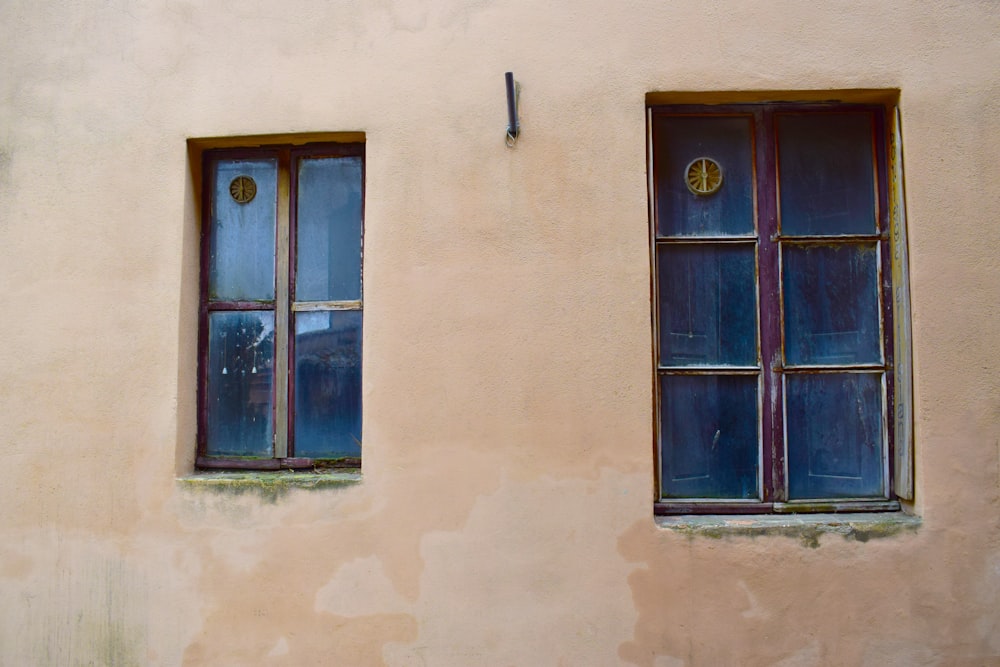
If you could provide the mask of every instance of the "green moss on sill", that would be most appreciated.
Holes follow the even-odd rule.
[[[198,473],[176,479],[180,488],[194,492],[205,492],[222,495],[234,495],[255,494],[265,501],[273,503],[293,489],[319,490],[349,487],[360,483],[363,479],[359,470],[324,470],[317,472],[278,471],[216,472]]]
[[[920,518],[898,512],[887,513],[763,515],[759,516],[689,516],[661,516],[656,518],[658,525],[662,528],[685,535],[690,538],[703,537],[718,539],[733,537],[748,537],[752,538],[777,536],[799,539],[805,547],[816,548],[820,546],[820,537],[826,534],[839,535],[845,539],[864,543],[872,539],[889,538],[905,533],[915,533],[922,523]]]

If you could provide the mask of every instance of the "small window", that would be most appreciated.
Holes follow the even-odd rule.
[[[658,106],[649,108],[651,173],[656,419],[658,470],[657,513],[733,513],[898,510],[894,449],[909,446],[896,439],[897,378],[894,372],[893,276],[905,268],[905,258],[893,257],[892,221],[886,112],[882,106],[752,104],[729,106]]]
[[[197,466],[204,468],[265,469],[361,465],[362,242],[364,201],[364,144],[309,144],[208,150],[202,155],[203,197],[199,339],[199,425]]]

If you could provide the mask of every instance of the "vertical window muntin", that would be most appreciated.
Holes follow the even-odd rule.
[[[893,410],[892,341],[887,334],[891,313],[888,232],[888,212],[884,108],[859,105],[751,104],[707,107],[651,107],[648,118],[650,144],[651,240],[654,250],[652,291],[655,328],[654,352],[658,379],[663,373],[660,325],[661,290],[658,246],[673,239],[662,234],[661,206],[663,147],[655,143],[659,119],[688,115],[711,117],[743,113],[754,116],[754,170],[764,174],[763,179],[755,178],[755,221],[759,230],[756,247],[758,303],[758,345],[760,349],[760,392],[758,396],[762,497],[759,503],[701,498],[667,499],[664,494],[663,473],[662,395],[659,378],[655,384],[655,449],[657,464],[657,509],[658,513],[778,511],[807,511],[811,509],[829,509],[831,499],[842,509],[894,509],[898,503],[877,501],[891,499],[892,419]],[[800,498],[789,501],[787,377],[802,372],[820,374],[843,372],[879,374],[881,495],[860,497]],[[831,234],[784,236],[779,232],[780,190],[777,114],[800,114],[812,118],[824,113],[866,114],[870,122],[871,170],[874,228],[870,234]],[[827,245],[831,243],[848,245],[862,243],[874,248],[875,271],[874,282],[879,359],[875,363],[824,366],[816,364],[787,365],[785,360],[784,283],[782,276],[785,245]],[[770,306],[762,307],[761,301],[768,292],[773,295]],[[768,261],[775,268],[766,270]]]
[[[363,246],[364,188],[364,144],[332,144],[208,150],[203,155],[203,221],[201,237],[201,273],[199,331],[199,393],[197,466],[205,468],[267,469],[333,466],[358,467],[360,463],[360,383],[362,298],[361,293],[361,254]],[[293,302],[296,276],[295,220],[299,197],[294,188],[298,166],[303,159],[345,158],[359,161],[357,241],[358,298],[347,301]],[[296,455],[294,437],[295,414],[294,391],[296,374],[295,357],[295,320],[297,313],[331,312],[352,311],[357,313],[356,393],[358,434],[356,455],[336,452],[307,456]],[[247,455],[234,455],[230,452],[213,452],[208,437],[213,408],[210,404],[210,320],[212,313],[228,311],[273,313],[273,364],[271,388],[271,434],[267,453],[255,451]],[[214,246],[213,223],[216,201],[228,187],[228,183],[217,183],[217,165],[226,162],[252,162],[266,159],[277,164],[277,192],[273,195],[275,214],[275,233],[272,241],[273,285],[269,298],[249,300],[224,300],[209,293]]]

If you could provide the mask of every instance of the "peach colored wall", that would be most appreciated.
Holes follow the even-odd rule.
[[[0,441],[6,471],[0,489],[0,665],[643,665],[1000,665],[1000,159],[1000,15],[994,2],[733,0],[729,2],[469,0],[105,1],[8,0],[0,5]],[[649,91],[801,90],[898,87],[904,124],[913,306],[918,531],[863,542],[825,535],[814,548],[793,537],[691,537],[657,527],[652,518],[651,379],[644,100]],[[188,137],[357,130],[367,134],[364,481],[342,489],[293,490],[279,497],[191,489],[174,479],[190,472],[194,436],[198,221],[186,147]],[[513,70],[522,85],[522,138],[512,151],[504,146],[504,70]]]

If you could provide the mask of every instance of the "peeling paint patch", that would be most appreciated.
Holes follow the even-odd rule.
[[[818,667],[823,664],[820,645],[818,641],[813,641],[812,643],[777,662],[773,667]]]
[[[747,596],[747,602],[748,606],[746,610],[741,611],[741,616],[746,619],[759,618],[768,619],[770,615],[760,604],[757,598],[750,590],[745,581],[740,580],[737,584]]]
[[[348,617],[374,615],[388,610],[401,611],[409,611],[412,606],[398,593],[386,574],[381,559],[375,556],[371,556],[364,558],[359,558],[345,564],[339,568],[333,578],[316,592],[315,607],[316,612],[325,611],[335,615]]]
[[[655,657],[654,667],[685,667],[685,663],[683,659],[672,656],[661,655]]]
[[[909,609],[919,609],[928,589],[939,585],[939,578],[921,576],[938,557],[921,548],[932,531],[919,531],[922,520],[904,515],[858,515],[670,517],[668,521],[638,521],[619,536],[619,553],[636,565],[627,578],[639,617],[630,639],[618,645],[619,662],[653,667],[658,656],[678,656],[688,665],[718,665],[741,664],[807,667],[823,664],[861,664],[863,651],[873,638],[903,638],[912,642],[913,637],[895,631],[897,619]],[[874,534],[899,536],[861,545],[858,539],[872,539]],[[885,594],[858,596],[858,590],[877,590]],[[843,539],[821,538],[826,533],[839,534]],[[941,635],[958,634],[950,627]],[[753,646],[754,655],[748,656],[746,646]],[[760,537],[792,537],[788,539],[764,539]]]
[[[420,621],[420,635],[410,643],[389,643],[383,651],[389,665],[618,665],[616,646],[629,638],[637,618],[629,591],[622,584],[631,568],[611,542],[594,537],[615,531],[634,506],[645,505],[644,501],[620,494],[620,488],[637,486],[646,478],[603,468],[598,482],[547,478],[523,479],[504,473],[496,491],[478,496],[465,524],[452,530],[429,531],[423,536],[419,553],[426,564],[420,583],[420,593],[411,610]]]
[[[268,654],[268,657],[277,657],[289,654],[289,649],[287,639],[282,635]]]

